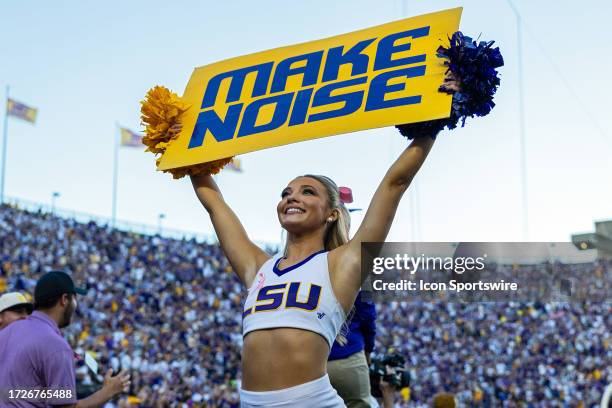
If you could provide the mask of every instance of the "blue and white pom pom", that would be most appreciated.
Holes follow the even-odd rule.
[[[481,40],[478,44],[470,38],[458,31],[452,35],[449,48],[440,46],[437,51],[438,57],[447,59],[444,63],[448,68],[446,72],[452,73],[460,82],[461,92],[455,92],[453,96],[450,118],[400,125],[396,126],[402,135],[410,139],[421,136],[430,136],[434,138],[437,133],[446,127],[450,130],[456,128],[460,120],[463,128],[467,117],[484,116],[488,114],[494,106],[493,97],[500,83],[497,69],[505,64],[498,47],[492,48],[494,41],[486,42]],[[444,90],[442,85],[440,90]]]

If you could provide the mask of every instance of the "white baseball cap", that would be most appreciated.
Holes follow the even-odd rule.
[[[27,308],[29,313],[31,313],[33,309],[33,304],[27,300],[27,298],[22,294],[18,292],[11,292],[0,296],[0,313],[8,309],[19,305],[23,305]]]

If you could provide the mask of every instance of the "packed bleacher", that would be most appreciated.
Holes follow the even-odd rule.
[[[77,353],[93,352],[103,370],[107,367],[129,369],[132,375],[131,396],[118,402],[118,406],[162,407],[173,406],[235,407],[238,403],[238,389],[240,378],[241,306],[246,293],[217,245],[127,232],[94,223],[82,223],[40,212],[29,212],[3,204],[0,208],[0,292],[18,290],[31,293],[38,277],[53,268],[71,271],[76,281],[88,288],[88,294],[78,298],[79,306],[73,323],[63,332]],[[391,349],[406,356],[411,378],[409,393],[398,394],[398,406],[426,407],[438,391],[454,392],[461,403],[471,406],[527,406],[531,407],[574,406],[590,407],[599,402],[604,388],[612,381],[612,303],[481,303],[393,302],[378,305],[376,351],[384,352]],[[95,387],[93,375],[83,364],[76,371],[80,388]],[[612,273],[609,263],[599,262],[589,267],[603,274]]]

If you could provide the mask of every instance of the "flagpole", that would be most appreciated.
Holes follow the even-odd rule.
[[[119,126],[118,122],[115,122],[114,141],[114,149],[113,172],[112,199],[112,227],[115,228],[116,218],[117,194],[118,166],[118,154],[119,146],[118,142]]]
[[[5,181],[6,159],[7,144],[8,132],[8,104],[10,87],[7,84],[6,88],[5,113],[4,117],[3,136],[2,159],[2,164],[0,180],[0,204],[4,204],[4,185]]]
[[[526,151],[526,137],[525,122],[524,99],[523,60],[522,41],[522,18],[518,10],[515,6],[512,0],[506,0],[515,15],[517,49],[518,87],[518,99],[519,133],[520,165],[521,179],[521,194],[522,216],[522,227],[521,229],[523,242],[529,239],[528,187]]]

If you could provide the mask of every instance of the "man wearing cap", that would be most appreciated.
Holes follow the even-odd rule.
[[[82,400],[76,399],[75,357],[71,348],[58,329],[68,326],[77,307],[77,294],[84,295],[86,290],[76,287],[69,274],[59,271],[54,271],[46,274],[37,282],[34,295],[34,312],[26,319],[17,321],[0,332],[0,407],[46,407],[50,406],[73,407],[99,407],[129,388],[129,376],[123,371],[113,378],[111,370],[105,375],[103,387],[97,392]]]
[[[28,315],[32,313],[33,305],[28,301],[24,295],[18,292],[11,292],[0,296],[0,331],[11,323],[17,320],[25,319]]]

